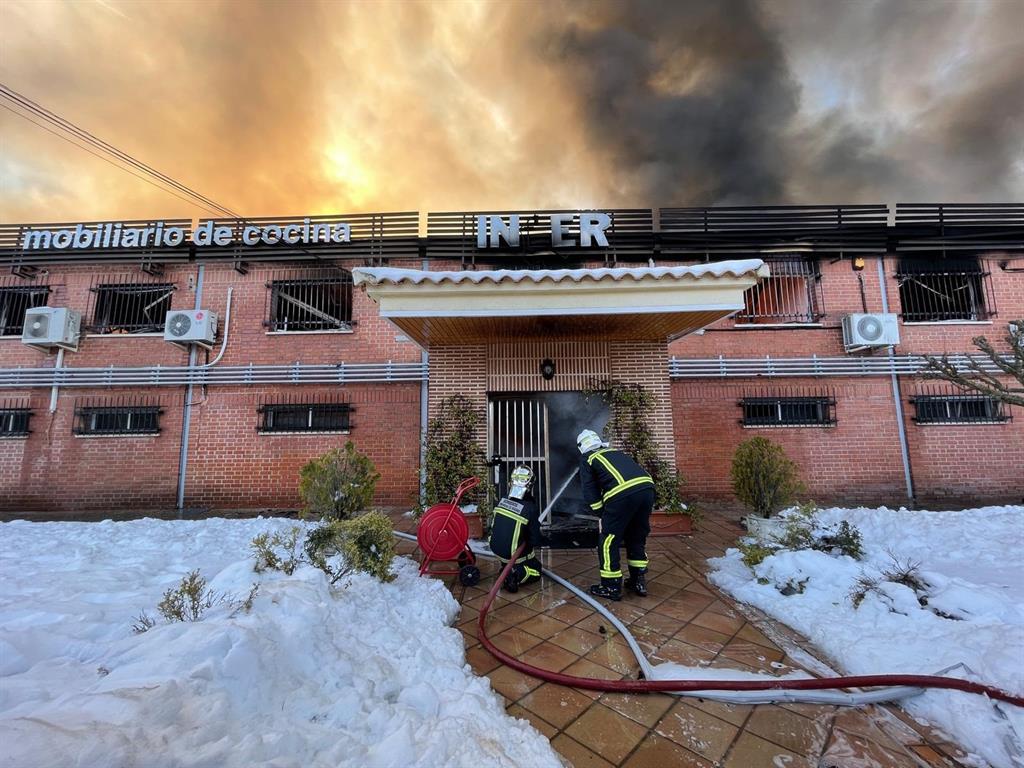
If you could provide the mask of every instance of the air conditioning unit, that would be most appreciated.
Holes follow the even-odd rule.
[[[81,313],[66,308],[44,307],[35,307],[27,310],[21,339],[24,344],[39,348],[57,347],[77,351],[81,328]]]
[[[868,348],[894,346],[899,343],[899,329],[896,315],[891,313],[875,313],[873,314],[850,314],[845,316],[842,321],[844,345],[847,352],[853,352]]]
[[[215,340],[217,329],[217,314],[208,310],[175,310],[168,312],[165,319],[164,340],[181,344],[194,343],[205,346],[212,346]]]

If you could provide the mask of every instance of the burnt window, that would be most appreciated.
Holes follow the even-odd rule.
[[[735,316],[739,324],[797,324],[818,322],[824,315],[823,303],[820,286],[820,275],[816,260],[802,257],[784,258],[765,258],[770,270],[770,277],[763,279],[744,293],[744,309]]]
[[[143,404],[122,404],[108,405],[83,404],[76,406],[74,435],[123,435],[156,434],[160,433],[159,418],[162,411],[159,405]]]
[[[345,270],[333,269],[329,270],[318,270],[300,275],[276,276],[268,285],[267,318],[264,323],[270,331],[287,332],[340,330],[350,330],[352,321],[352,276]]]
[[[903,321],[908,322],[974,321],[991,319],[996,313],[990,273],[978,258],[959,258],[929,261],[902,259],[897,276]]]
[[[172,283],[150,283],[125,281],[99,283],[92,286],[92,307],[91,320],[87,327],[89,331],[102,334],[128,334],[160,332],[164,329],[166,313],[171,309],[171,298],[177,287]]]
[[[30,433],[29,426],[29,420],[32,414],[31,410],[27,408],[16,408],[0,407],[0,437],[25,437]]]
[[[46,306],[50,290],[49,286],[0,286],[0,336],[20,336],[23,331],[26,311],[32,308]]]
[[[828,395],[822,394],[811,396],[760,396],[744,397],[739,403],[743,410],[742,424],[746,427],[814,426],[823,427],[836,425],[834,408],[835,399]]]
[[[914,419],[918,424],[995,424],[1002,423],[1012,420],[1005,405],[995,398],[981,395],[918,395],[912,400],[916,411]]]
[[[351,428],[351,414],[354,409],[347,403],[316,403],[310,404],[266,404],[260,407],[261,420],[259,431],[264,432],[348,432]]]

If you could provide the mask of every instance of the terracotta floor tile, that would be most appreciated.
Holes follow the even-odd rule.
[[[623,764],[624,768],[712,768],[712,764],[672,741],[651,732],[641,743],[630,757]]]
[[[595,754],[574,739],[564,734],[560,734],[551,740],[551,746],[568,761],[573,768],[614,768],[613,764]]]
[[[487,676],[493,689],[502,695],[510,702],[517,702],[520,698],[540,685],[542,681],[519,672],[503,665],[489,672]]]
[[[622,623],[628,625],[640,617],[646,614],[647,610],[640,606],[637,602],[624,596],[623,601],[610,603],[607,607]]]
[[[718,632],[732,636],[746,623],[743,618],[735,617],[729,617],[709,610],[705,610],[692,619],[692,623]]]
[[[717,652],[721,650],[730,640],[729,636],[723,633],[694,624],[688,624],[674,634],[673,638],[698,647]]]
[[[771,649],[746,641],[733,640],[720,651],[721,656],[741,661],[752,666],[770,670],[772,662],[780,662],[785,655],[777,649]]]
[[[648,729],[628,719],[599,703],[595,703],[564,730],[566,733],[616,765],[625,759],[647,734]]]
[[[651,584],[655,584],[677,588],[681,588],[685,587],[693,581],[692,577],[686,574],[674,573],[670,571],[653,577],[649,580]]]
[[[641,629],[648,629],[660,634],[668,636],[672,636],[687,624],[677,618],[669,616],[653,611],[638,619],[632,626],[634,630]]]
[[[558,728],[542,719],[541,717],[517,704],[512,704],[506,710],[507,714],[516,718],[526,720],[537,730],[550,740],[554,735],[558,733]]]
[[[638,664],[629,650],[613,642],[607,640],[589,652],[584,657],[610,669],[614,670],[622,674],[635,674],[638,670]]]
[[[539,614],[519,624],[519,628],[524,630],[542,639],[547,639],[558,633],[563,631],[570,626],[547,615]]]
[[[598,699],[601,703],[613,710],[648,728],[652,728],[676,701],[676,697],[666,694],[645,694],[605,693]]]
[[[495,620],[503,622],[511,626],[517,625],[538,615],[537,612],[531,610],[521,605],[513,603],[509,603],[489,613],[489,617],[493,617]]]
[[[606,680],[618,680],[623,679],[623,675],[605,667],[586,658],[582,658],[565,668],[562,672],[569,675]],[[597,699],[603,694],[599,691],[584,689],[574,689],[592,699]]]
[[[850,733],[834,728],[831,734],[828,745],[819,762],[821,768],[845,768],[849,765],[878,765],[887,768],[917,768],[918,764],[915,759],[899,752],[889,750],[857,734]]]
[[[575,626],[590,632],[598,634],[605,637],[618,634],[618,632],[607,618],[600,614],[593,612],[587,617],[576,623]]]
[[[777,768],[782,765],[788,768],[815,768],[816,763],[786,750],[751,733],[744,732],[740,735],[723,764],[723,768]],[[846,765],[842,768],[854,768]]]
[[[836,707],[826,705],[810,704],[788,703],[778,704],[783,708],[812,719],[823,720],[827,719],[830,720],[836,711]]]
[[[588,607],[583,607],[577,599],[575,602],[566,602],[552,608],[547,611],[547,615],[571,625],[576,623],[592,615],[593,611]]]
[[[558,672],[579,659],[578,655],[547,641],[543,641],[531,648],[518,658],[525,662],[548,671]]]
[[[685,589],[689,591],[708,596],[717,597],[716,593],[711,590],[706,583],[705,583],[700,579],[694,579]]]
[[[706,699],[699,699],[686,696],[683,700],[695,707],[722,720],[737,726],[742,726],[752,711],[754,706],[720,702]]]
[[[720,599],[716,599],[709,605],[707,610],[732,618],[738,618],[743,619],[742,614],[732,608],[730,604]]]
[[[739,631],[736,635],[736,639],[754,643],[772,649],[777,649],[777,646],[759,630],[751,624],[747,622]]]
[[[594,648],[604,642],[604,638],[599,634],[587,631],[577,626],[566,628],[549,638],[550,642],[580,656],[584,656]]]
[[[657,724],[654,729],[660,735],[671,740],[713,762],[720,760],[725,754],[739,730],[736,726],[713,716],[684,702],[677,702]]]
[[[542,641],[538,638],[514,626],[498,634],[488,634],[495,646],[515,657],[519,657],[525,652]]]
[[[933,748],[927,745],[915,745],[910,748],[919,758],[925,761],[930,768],[953,768],[954,764],[951,760],[941,754]]]
[[[466,660],[477,675],[485,675],[494,669],[500,666],[500,662],[496,659],[482,646],[479,645],[466,651]]]
[[[823,751],[828,734],[828,724],[812,720],[780,707],[771,705],[762,705],[755,708],[744,729],[802,756],[817,756]]]
[[[673,639],[663,644],[651,657],[651,661],[666,662],[673,662],[687,666],[704,666],[716,656],[715,652]]]
[[[553,725],[560,731],[576,719],[593,704],[593,700],[574,689],[551,683],[545,683],[521,698],[517,703],[521,706]]]
[[[886,749],[899,751],[900,743],[904,739],[894,738],[887,732],[880,727],[882,718],[873,707],[862,709],[841,709],[835,716],[833,727],[876,743]],[[920,740],[911,736],[907,741],[916,742]]]

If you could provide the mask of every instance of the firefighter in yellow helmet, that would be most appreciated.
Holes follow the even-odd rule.
[[[541,578],[541,565],[537,557],[535,548],[539,546],[540,536],[539,510],[532,494],[534,474],[529,467],[520,465],[515,468],[511,475],[508,495],[500,500],[495,509],[489,542],[491,550],[503,564],[507,563],[520,545],[526,543],[525,551],[510,571],[503,584],[504,589],[509,592],[517,592],[520,586]]]
[[[648,564],[645,546],[650,529],[650,516],[655,502],[654,483],[650,475],[624,452],[612,449],[593,430],[585,429],[577,436],[577,445],[581,454],[580,473],[584,499],[592,511],[600,514],[599,562],[601,583],[590,587],[590,594],[616,601],[621,600],[623,576],[620,563],[620,545],[625,542],[629,572],[627,587],[641,597],[647,595],[645,574]]]

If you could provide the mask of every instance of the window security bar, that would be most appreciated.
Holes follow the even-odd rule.
[[[32,414],[31,409],[25,408],[0,408],[0,437],[25,437],[30,434],[29,421]]]
[[[834,410],[836,403],[831,395],[820,394],[813,396],[766,396],[744,397],[739,403],[743,411],[743,416],[739,423],[746,427],[768,427],[809,426],[826,427],[833,426],[837,423]]]
[[[988,320],[996,315],[995,304],[990,272],[976,259],[958,259],[942,262],[914,262],[904,259],[896,275],[898,282],[903,321],[908,322],[979,321]]]
[[[352,429],[351,414],[355,409],[347,403],[313,403],[309,404],[287,403],[275,403],[261,406],[258,410],[262,417],[258,432],[338,432],[347,433]]]
[[[267,319],[263,322],[270,331],[285,332],[339,330],[349,330],[352,323],[352,278],[350,273],[344,270],[317,270],[311,275],[280,277],[268,283]]]
[[[47,305],[50,290],[49,286],[0,286],[0,336],[19,336],[23,333],[25,314],[28,309]]]
[[[160,433],[159,416],[164,411],[160,406],[148,403],[133,403],[120,400],[103,400],[98,402],[90,401],[83,403],[76,403],[73,434],[81,436],[88,435],[117,435],[156,434]]]
[[[981,395],[951,395],[919,395],[911,399],[916,411],[914,420],[918,425],[939,424],[1000,424],[1013,420],[1005,404],[995,398]]]
[[[821,293],[820,274],[815,260],[808,258],[769,258],[764,259],[769,263],[771,275],[744,293],[744,309],[735,315],[736,322],[742,324],[816,323],[824,316],[824,305]]]
[[[90,332],[104,334],[127,334],[161,332],[164,327],[166,314],[171,308],[171,298],[176,288],[175,284],[138,282],[134,276],[130,276],[121,281],[97,283],[90,289],[92,293],[91,321],[85,326]]]

